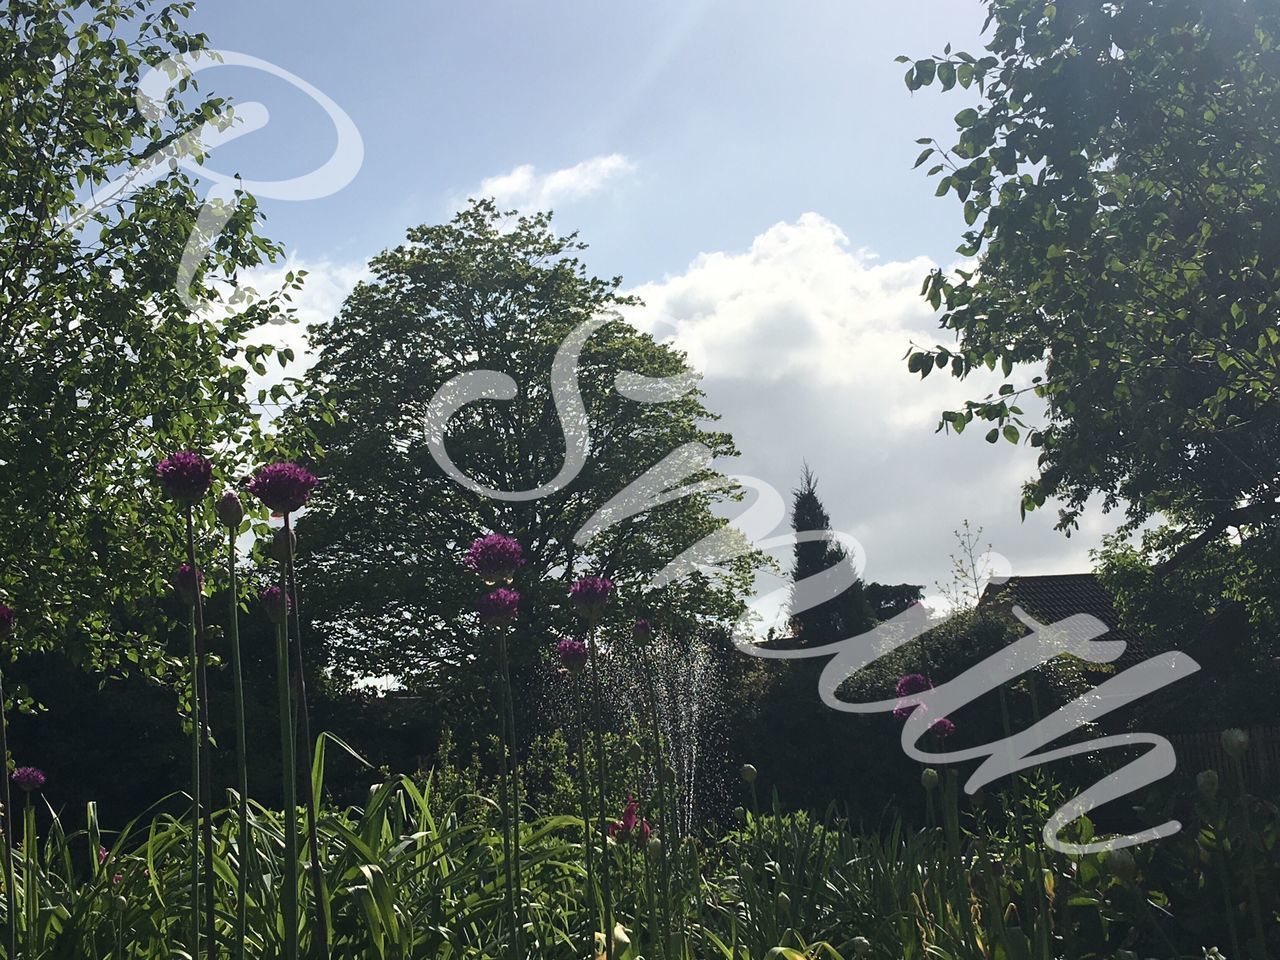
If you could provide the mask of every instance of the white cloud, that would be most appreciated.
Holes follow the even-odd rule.
[[[855,535],[868,553],[867,577],[884,582],[912,581],[929,587],[947,577],[954,530],[966,518],[985,529],[983,540],[1009,559],[1015,575],[1088,570],[1088,552],[1113,525],[1097,520],[1070,541],[1052,530],[1057,512],[1049,508],[1019,520],[1020,486],[1036,469],[1033,449],[984,443],[985,429],[975,422],[962,438],[934,433],[940,413],[996,389],[1001,379],[994,375],[973,375],[964,384],[940,370],[924,381],[907,371],[904,356],[910,344],[951,342],[920,295],[921,282],[934,265],[926,258],[884,263],[868,251],[854,249],[838,226],[814,212],[777,224],[755,237],[746,251],[701,254],[683,273],[631,289],[647,304],[628,315],[633,324],[686,350],[694,366],[704,371],[708,405],[734,437],[742,457],[723,466],[731,472],[760,478],[788,495],[806,459],[818,474],[820,492],[837,528]],[[789,554],[778,558],[788,568]]]
[[[484,179],[474,193],[478,196],[493,197],[500,207],[513,207],[521,209],[544,209],[580,200],[600,192],[613,181],[635,171],[636,165],[623,155],[615,153],[591,158],[569,167],[539,174],[531,164],[521,165],[506,173]]]

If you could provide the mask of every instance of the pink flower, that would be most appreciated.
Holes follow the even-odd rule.
[[[924,675],[916,673],[906,675],[900,678],[895,689],[896,695],[901,698],[932,689],[934,684]]]
[[[587,645],[581,641],[573,638],[564,638],[557,644],[557,652],[562,667],[574,674],[580,673],[587,663],[589,658],[589,651]]]
[[[203,572],[184,562],[178,569],[173,578],[173,586],[179,598],[190,605],[195,604],[203,584]]]
[[[955,733],[956,728],[954,723],[948,717],[941,717],[930,726],[929,730],[940,738],[946,738]]]
[[[520,596],[517,591],[507,588],[499,588],[477,599],[476,604],[482,623],[502,625],[509,622],[517,616]]]
[[[260,601],[268,617],[272,623],[279,624],[284,622],[292,608],[292,599],[278,586],[270,586],[260,593]]]
[[[21,766],[16,768],[11,777],[13,784],[28,793],[38,790],[44,786],[47,781],[46,774],[40,769],[29,766]]]
[[[248,490],[274,513],[284,515],[295,511],[305,505],[318,481],[316,477],[304,468],[293,463],[283,462],[268,465],[260,469],[247,485]]]
[[[589,621],[595,622],[603,613],[613,589],[613,584],[608,578],[597,576],[586,576],[575,582],[571,587],[569,593],[571,601],[579,614]]]
[[[190,505],[200,500],[209,489],[212,479],[212,466],[209,460],[191,451],[181,451],[173,454],[158,463],[156,467],[156,475],[169,496],[179,504]]]
[[[493,533],[477,539],[472,543],[464,559],[464,565],[489,583],[510,582],[516,570],[525,564],[520,544],[512,538],[498,533]]]

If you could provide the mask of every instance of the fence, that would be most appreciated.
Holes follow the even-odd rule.
[[[1249,748],[1239,762],[1243,765],[1246,782],[1251,790],[1258,791],[1280,786],[1280,726],[1248,728]],[[1231,760],[1222,747],[1220,732],[1204,732],[1191,734],[1174,734],[1169,737],[1175,751],[1179,772],[1192,776],[1204,769],[1213,769],[1226,776],[1231,768]]]

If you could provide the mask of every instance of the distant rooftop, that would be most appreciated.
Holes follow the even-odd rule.
[[[1012,577],[1003,583],[988,585],[979,603],[980,607],[1003,606],[1019,606],[1041,623],[1049,624],[1079,614],[1086,614],[1094,617],[1112,629],[1098,640],[1124,640],[1128,646],[1114,665],[1120,670],[1150,657],[1149,645],[1143,637],[1119,627],[1119,620],[1110,595],[1093,573]]]

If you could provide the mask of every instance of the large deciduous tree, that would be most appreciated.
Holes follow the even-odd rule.
[[[617,309],[634,302],[618,293],[619,280],[591,277],[577,256],[583,244],[553,231],[549,214],[522,216],[502,212],[490,201],[475,201],[446,224],[413,228],[403,244],[372,259],[372,279],[356,286],[336,318],[312,331],[317,358],[310,374],[311,400],[299,413],[325,450],[324,483],[298,526],[304,570],[304,606],[321,626],[333,675],[352,679],[388,675],[442,705],[477,704],[451,717],[483,717],[483,682],[491,660],[474,618],[474,601],[484,587],[460,562],[470,540],[491,530],[517,537],[527,558],[515,584],[523,596],[513,652],[523,670],[554,645],[558,631],[574,630],[565,594],[571,578],[587,572],[611,577],[618,587],[615,621],[642,615],[677,633],[724,626],[739,615],[755,559],[742,557],[717,572],[696,573],[654,593],[645,591],[649,579],[684,549],[725,525],[712,508],[738,494],[712,469],[688,478],[711,486],[655,507],[578,545],[573,537],[602,505],[681,445],[700,442],[720,458],[735,454],[730,436],[708,428],[713,418],[696,389],[662,403],[641,403],[621,395],[614,381],[625,370],[658,379],[689,375],[683,357],[616,317]],[[459,469],[483,486],[504,491],[527,491],[556,477],[565,459],[566,443],[551,392],[551,367],[561,345],[581,324],[596,317],[613,317],[584,343],[576,375],[592,440],[585,467],[565,488],[541,498],[521,501],[494,499],[447,476],[429,448],[428,403],[456,375],[489,369],[512,377],[517,396],[469,403],[449,421],[444,447]]]
[[[1247,561],[1276,572],[1280,516],[1280,5],[1249,0],[987,0],[990,40],[984,57],[947,52],[912,63],[907,85],[980,90],[981,102],[956,114],[958,137],[950,148],[929,140],[918,164],[933,162],[939,195],[955,194],[970,226],[960,253],[977,261],[967,269],[930,275],[923,291],[957,342],[912,352],[908,367],[922,376],[944,368],[960,379],[981,368],[1001,369],[1008,381],[993,394],[944,413],[942,426],[958,430],[984,420],[989,442],[1026,440],[1039,449],[1039,471],[1024,487],[1024,510],[1061,500],[1060,528],[1070,531],[1090,497],[1100,496],[1107,509],[1123,504],[1131,529],[1160,514],[1172,522],[1176,536],[1161,538],[1158,555],[1172,567],[1232,533],[1242,539]],[[1043,421],[1032,424],[1017,404],[1031,390],[1045,402]],[[1274,576],[1259,576],[1252,590],[1274,590]]]
[[[175,91],[160,110],[144,109],[135,92],[150,65],[205,48],[205,36],[183,30],[192,4],[92,0],[10,0],[0,14],[0,544],[0,595],[20,611],[20,642],[27,648],[60,649],[82,664],[110,667],[154,655],[155,602],[172,570],[177,515],[154,487],[154,463],[173,449],[190,448],[217,455],[221,473],[262,439],[258,417],[246,395],[246,377],[265,352],[241,342],[248,330],[282,313],[274,298],[207,315],[194,315],[186,303],[213,297],[236,282],[239,271],[273,257],[276,248],[256,234],[256,205],[247,194],[230,198],[229,221],[199,261],[184,293],[176,272],[204,201],[191,174],[165,160],[152,167],[160,152],[207,123],[226,123],[224,101],[197,96],[193,82],[175,76]],[[118,193],[103,189],[130,178]]]

